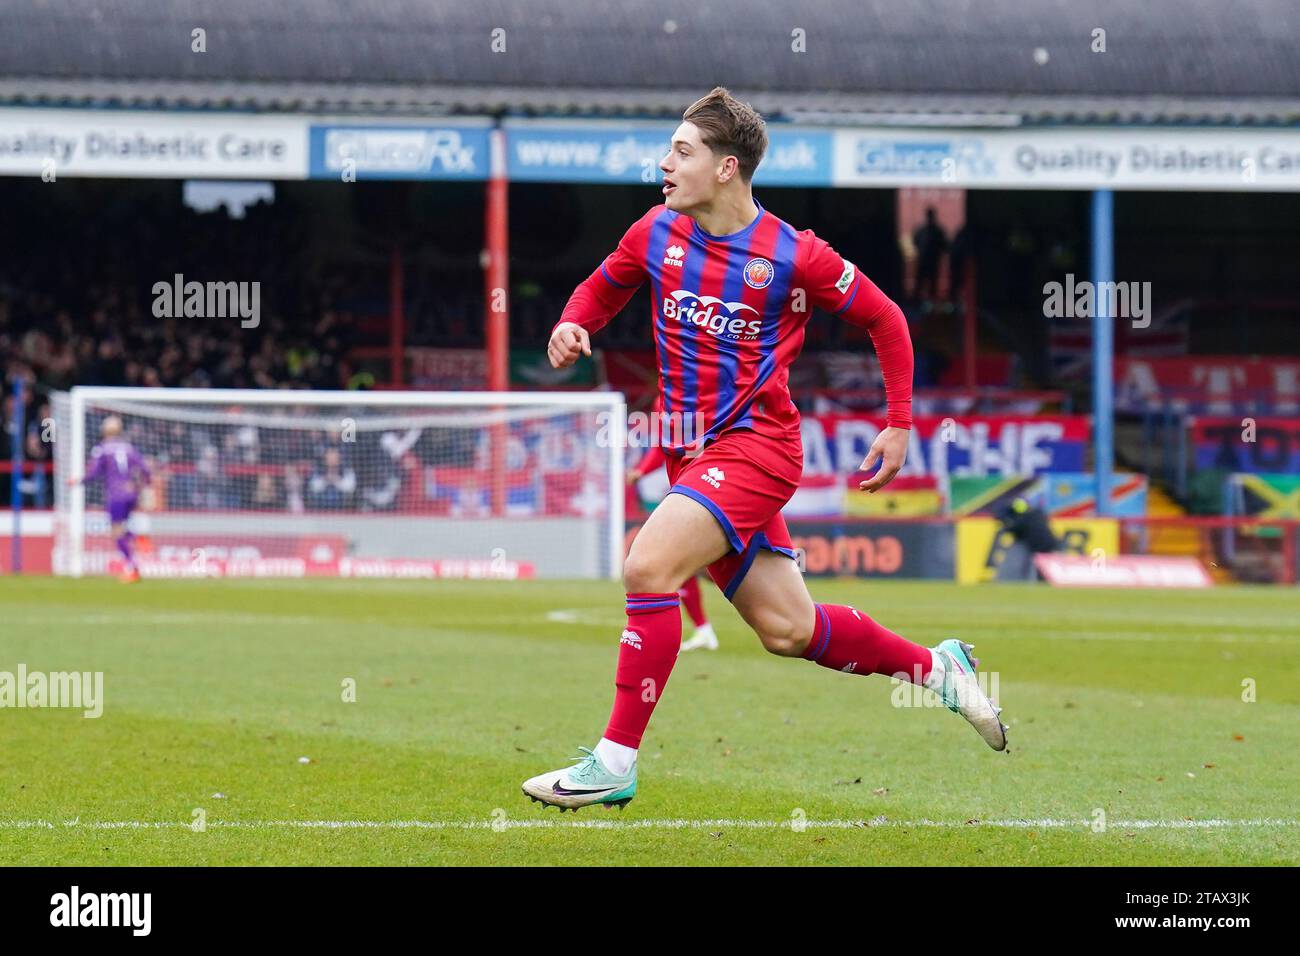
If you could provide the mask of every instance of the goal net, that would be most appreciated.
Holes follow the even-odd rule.
[[[54,570],[72,576],[112,573],[119,566],[101,482],[67,483],[85,476],[105,418],[115,415],[152,475],[128,526],[135,535],[142,577],[311,576],[402,578],[618,577],[622,558],[626,410],[618,393],[499,393],[355,392],[78,387],[54,397],[56,496]]]

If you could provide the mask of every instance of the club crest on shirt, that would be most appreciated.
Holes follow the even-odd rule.
[[[775,271],[771,262],[765,258],[758,257],[749,260],[745,265],[743,274],[745,283],[750,287],[756,289],[764,289],[773,281]]]

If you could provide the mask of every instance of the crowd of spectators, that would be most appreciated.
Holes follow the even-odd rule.
[[[43,472],[51,456],[43,437],[51,393],[76,385],[336,389],[351,385],[347,356],[356,338],[354,316],[334,304],[356,289],[349,276],[323,274],[300,217],[264,203],[248,205],[238,217],[225,208],[201,213],[177,201],[178,183],[140,184],[128,200],[111,184],[89,181],[53,184],[10,180],[5,189],[6,221],[40,227],[0,230],[0,388],[5,409],[0,429],[0,495],[8,503],[10,446],[14,424],[13,388],[18,380],[24,384],[23,455]],[[165,316],[155,293],[157,283],[172,284],[178,274],[185,281],[259,283],[257,319]],[[28,501],[38,505],[49,503],[49,479],[28,482]],[[165,197],[140,194],[149,190],[167,191]]]

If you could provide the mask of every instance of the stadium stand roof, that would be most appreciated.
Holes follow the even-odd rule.
[[[604,0],[346,0],[0,0],[0,103],[13,105],[106,106],[425,114],[514,113],[571,116],[671,116],[714,83],[724,83],[768,114],[815,122],[1009,125],[1024,122],[1300,124],[1300,4],[1292,0],[960,0],[821,0],[800,5],[784,0],[666,0],[646,5]],[[191,30],[206,30],[206,53],[191,52]],[[1105,29],[1106,53],[1092,52],[1094,28]],[[791,52],[795,29],[805,30],[806,53]],[[492,52],[493,29],[504,29],[505,52]]]

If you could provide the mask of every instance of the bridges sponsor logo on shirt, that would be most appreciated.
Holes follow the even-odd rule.
[[[762,329],[762,318],[754,308],[741,302],[726,302],[714,296],[701,296],[692,291],[679,289],[671,293],[663,302],[663,313],[665,318],[693,325],[712,335],[737,341],[751,341],[757,339]],[[744,313],[752,313],[754,318],[747,318]]]

